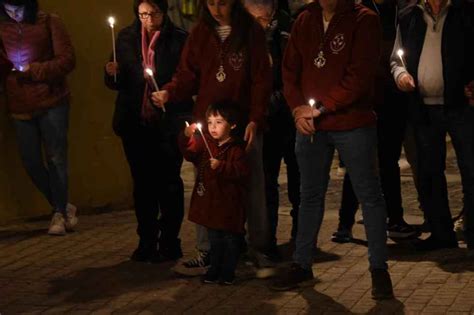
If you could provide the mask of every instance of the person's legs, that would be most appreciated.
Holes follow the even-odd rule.
[[[223,236],[225,243],[225,250],[221,272],[221,280],[226,284],[232,284],[234,280],[235,276],[235,270],[236,270],[240,254],[241,240],[241,235],[229,232],[223,232]]]
[[[310,137],[298,134],[296,141],[296,154],[301,173],[301,201],[298,219],[299,224],[296,242],[296,249],[294,255],[294,261],[304,269],[311,269],[313,261],[313,251],[315,244],[315,240],[319,232],[324,213],[324,200],[329,179],[329,173],[334,151],[334,148],[330,142],[327,132],[320,131],[315,134],[313,143],[310,142]]]
[[[300,205],[300,173],[296,156],[295,151],[295,145],[296,133],[294,129],[288,136],[285,144],[284,159],[287,169],[287,175],[288,197],[292,207],[290,214],[292,218],[292,225],[291,236],[294,240],[296,237],[298,226],[298,213]]]
[[[349,176],[347,171],[344,176],[342,193],[341,206],[339,210],[339,222],[338,227],[336,232],[334,232],[331,238],[332,241],[338,243],[344,243],[352,241],[352,228],[355,222],[355,215],[359,207],[359,203],[352,187],[352,184]]]
[[[417,124],[415,132],[417,144],[420,196],[423,208],[426,214],[431,231],[431,237],[426,241],[420,243],[417,247],[421,250],[427,250],[445,247],[451,247],[457,244],[450,212],[449,207],[447,187],[445,172],[446,146],[445,139],[447,132],[443,106],[429,106],[427,110],[429,117],[429,121]]]
[[[48,201],[53,208],[53,212],[57,210],[51,196],[51,190],[48,171],[43,160],[41,133],[39,125],[36,119],[30,120],[18,120],[14,119],[14,125],[16,130],[17,140],[20,156],[27,173],[35,185]]]
[[[204,282],[211,283],[215,283],[218,281],[221,274],[224,260],[224,256],[226,253],[226,241],[224,232],[212,229],[208,229],[208,234],[211,248],[210,251],[210,266],[204,278]]]
[[[68,144],[69,108],[69,104],[65,104],[48,109],[45,113],[38,117],[39,126],[44,146],[48,168],[49,179],[51,194],[51,199],[56,211],[60,212],[66,215],[66,210],[68,199]]]
[[[369,261],[371,270],[380,269],[387,269],[387,265],[386,226],[386,216],[385,201],[384,201],[377,172],[377,136],[375,127],[368,127],[342,132],[334,132],[330,134],[331,137],[346,166],[347,171],[351,179],[355,193],[361,203],[364,220],[364,224],[368,241]]]

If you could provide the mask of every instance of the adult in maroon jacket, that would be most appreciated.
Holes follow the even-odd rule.
[[[372,273],[373,297],[379,299],[394,297],[390,277],[387,271],[386,224],[386,210],[376,170],[376,119],[373,109],[372,88],[380,54],[381,38],[381,29],[378,17],[375,13],[351,0],[320,0],[310,6],[300,15],[293,28],[284,58],[283,65],[284,93],[293,112],[297,128],[296,153],[301,173],[301,202],[294,263],[286,274],[276,281],[274,288],[282,290],[292,288],[313,279],[312,269],[314,240],[318,233],[323,219],[325,197],[334,150],[337,149],[352,180],[354,190],[362,206],[364,221],[368,242],[370,269]],[[317,101],[313,109],[307,104],[311,98]]]
[[[263,169],[262,162],[262,138],[261,131],[272,88],[271,71],[267,49],[265,44],[265,35],[263,30],[244,8],[240,0],[202,0],[202,11],[199,21],[191,32],[183,51],[178,69],[172,81],[164,86],[161,92],[154,93],[153,100],[158,107],[170,101],[175,101],[194,95],[198,95],[193,112],[195,120],[204,121],[207,108],[210,104],[227,101],[237,104],[240,116],[236,126],[243,126],[245,130],[240,130],[247,142],[247,149],[251,171],[248,194],[247,217],[250,246],[260,252],[266,251],[270,246],[270,233],[265,204]],[[208,265],[206,259],[209,246],[203,230],[198,227],[198,257],[184,264],[187,269]],[[187,274],[196,273],[180,270]],[[258,258],[261,265],[262,259]]]

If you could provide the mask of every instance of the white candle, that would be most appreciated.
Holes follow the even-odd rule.
[[[311,113],[313,110],[314,106],[316,102],[314,99],[310,99],[309,102],[309,104],[311,108]],[[311,133],[311,137],[310,140],[312,144],[314,140],[314,138],[313,133],[312,135]],[[312,123],[314,127],[314,120],[311,121]]]
[[[155,90],[155,91],[159,92],[160,90],[156,81],[154,77],[154,73],[153,72],[150,68],[146,68],[145,71],[150,77],[154,86]],[[164,113],[166,110],[164,105],[164,103],[162,108]]]
[[[404,56],[404,53],[403,49],[399,49],[397,52],[397,54],[399,57],[401,61],[403,67],[406,68],[406,67],[403,56]]]
[[[115,24],[115,18],[111,16],[111,17],[108,18],[108,22],[110,26],[112,35],[113,56],[113,62],[115,63],[117,62],[116,53],[115,34],[114,28]],[[116,83],[117,78],[116,73],[114,76],[114,80]]]
[[[199,124],[198,122],[197,127],[201,134],[206,147],[208,151],[211,158],[212,160],[213,158],[213,157],[210,149],[206,139],[202,131],[202,126],[200,122]]]

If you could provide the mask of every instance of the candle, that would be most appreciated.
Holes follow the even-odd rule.
[[[401,61],[403,67],[406,68],[406,66],[403,58],[404,54],[404,53],[403,49],[399,49],[397,52],[397,54],[399,57]]]
[[[155,89],[155,91],[159,92],[160,90],[156,81],[154,77],[154,73],[153,72],[150,68],[146,68],[145,71],[149,76],[151,79]],[[164,113],[166,110],[164,105],[164,103],[162,108]]]
[[[110,26],[112,35],[113,56],[113,62],[116,63],[117,61],[116,54],[115,35],[114,27],[115,23],[115,18],[111,16],[108,18],[108,22]],[[117,77],[115,73],[114,78],[115,83],[117,81]]]
[[[213,158],[213,157],[210,149],[206,139],[202,131],[202,126],[200,122],[199,124],[198,122],[197,127],[201,134],[206,147],[208,151],[211,158],[212,160]]]
[[[311,108],[311,112],[312,112],[315,104],[316,103],[314,99],[310,99],[309,102],[309,104]],[[311,133],[311,137],[310,140],[312,144],[314,140],[314,138],[313,133],[312,135]],[[314,120],[312,120],[312,123],[314,127]]]

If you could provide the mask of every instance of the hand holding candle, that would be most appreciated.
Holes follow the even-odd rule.
[[[156,92],[159,92],[160,90],[156,81],[154,77],[154,73],[153,72],[150,68],[146,68],[145,71],[150,78],[151,78],[154,88]],[[165,106],[163,103],[162,108],[163,112],[166,112]]]
[[[113,57],[113,62],[116,63],[117,61],[116,54],[115,35],[114,27],[115,25],[115,18],[111,16],[108,18],[108,22],[110,26],[112,34],[112,39]],[[114,78],[115,83],[117,81],[117,77],[115,73]]]
[[[215,159],[214,158],[211,152],[210,148],[204,135],[202,130],[202,126],[201,123],[197,123],[197,128],[200,132],[202,136],[203,140],[204,143],[207,149],[211,159]]]

